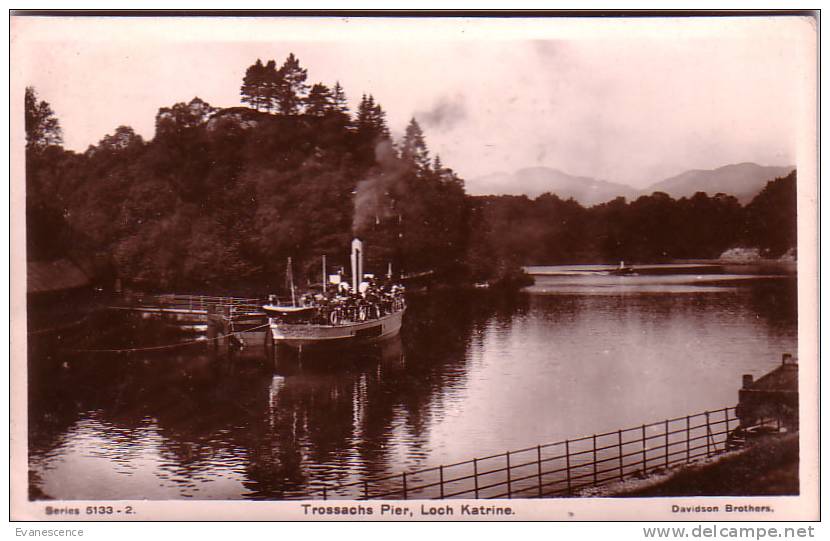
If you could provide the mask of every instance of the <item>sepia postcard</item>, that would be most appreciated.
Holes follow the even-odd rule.
[[[19,521],[428,521],[813,521],[819,519],[818,250],[818,14],[810,12],[671,13],[314,13],[50,13],[18,11],[10,14],[11,246],[11,519]]]

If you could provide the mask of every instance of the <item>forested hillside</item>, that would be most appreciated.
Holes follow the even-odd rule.
[[[69,256],[82,263],[106,283],[119,276],[126,285],[144,289],[192,291],[246,290],[262,292],[280,288],[289,255],[300,280],[318,281],[321,255],[326,255],[330,266],[346,265],[350,238],[358,235],[367,242],[368,271],[383,272],[390,261],[398,272],[433,270],[447,281],[476,281],[514,274],[519,264],[626,260],[645,261],[679,257],[714,257],[728,247],[751,244],[776,255],[795,245],[795,174],[774,182],[746,208],[730,197],[698,195],[677,201],[658,193],[627,203],[623,198],[588,209],[546,193],[534,200],[517,196],[472,197],[465,194],[462,179],[429,152],[424,132],[413,118],[400,141],[392,141],[382,106],[370,95],[363,95],[356,112],[349,110],[342,85],[308,84],[299,60],[291,54],[279,69],[274,60],[249,66],[239,92],[244,107],[218,109],[198,98],[158,109],[153,139],[146,141],[129,126],[119,126],[82,154],[62,149],[59,120],[32,87],[26,90],[27,251],[30,260]]]
[[[674,199],[660,191],[629,202],[621,198],[586,209],[572,200],[564,201],[555,195],[545,194],[533,200],[519,196],[487,196],[473,198],[474,215],[479,222],[474,240],[479,255],[497,253],[504,259],[536,264],[555,264],[597,262],[658,262],[679,259],[717,258],[728,249],[736,247],[754,247],[764,257],[777,258],[796,246],[797,229],[796,206],[796,171],[784,177],[771,181],[749,205],[742,207],[735,197],[723,194],[712,196],[700,192],[689,198]]]

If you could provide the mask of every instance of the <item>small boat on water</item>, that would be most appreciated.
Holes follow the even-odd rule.
[[[634,267],[625,265],[624,261],[620,261],[620,263],[618,267],[609,271],[609,275],[621,276],[632,275],[636,274]]]
[[[308,293],[301,296],[297,303],[289,268],[289,278],[292,300],[291,305],[283,305],[273,300],[262,307],[267,316],[274,343],[300,349],[311,346],[354,345],[380,341],[397,335],[400,331],[406,306],[403,286],[391,283],[391,276],[387,275],[387,280],[377,281],[364,274],[362,242],[356,238],[352,243],[352,286],[345,283],[330,283],[323,263],[324,286],[319,293]]]

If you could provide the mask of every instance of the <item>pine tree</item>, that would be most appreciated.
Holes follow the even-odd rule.
[[[373,96],[364,94],[359,105],[356,123],[357,132],[363,139],[372,142],[390,138],[390,133],[386,122],[385,113],[379,104],[376,104]]]
[[[332,92],[332,97],[334,109],[339,112],[347,116],[348,116],[349,110],[346,96],[344,91],[338,80],[336,82]]]
[[[386,120],[386,114],[379,104],[375,104],[371,109],[372,121],[375,129],[381,139],[389,139],[391,136]]]
[[[441,160],[439,155],[436,154],[435,158],[434,158],[432,167],[432,171],[437,178],[441,180],[445,178],[446,171]]]
[[[307,76],[307,70],[300,67],[299,61],[292,52],[290,54],[278,72],[281,82],[277,97],[278,108],[280,113],[284,115],[293,115],[299,113],[309,87],[305,83]]]
[[[440,181],[445,184],[454,185],[463,188],[463,180],[450,168],[444,167],[439,155],[436,154],[434,161],[433,159],[432,171],[433,175]]]
[[[356,127],[359,133],[365,135],[369,133],[373,129],[372,120],[372,110],[374,106],[374,101],[372,97],[365,94],[363,94],[358,109],[356,121]]]
[[[423,133],[419,125],[413,117],[406,129],[401,148],[401,159],[413,166],[420,173],[426,173],[431,171],[431,166],[428,151]]]
[[[332,93],[328,87],[321,83],[318,83],[312,86],[307,99],[305,112],[310,115],[317,116],[324,116],[333,110],[334,106]]]
[[[281,87],[283,83],[280,72],[276,69],[276,62],[273,60],[269,60],[262,70],[261,85],[261,92],[262,104],[265,110],[270,113],[272,110],[276,110],[278,106],[278,99]]]
[[[241,101],[246,104],[258,111],[264,103],[263,96],[265,73],[265,68],[259,58],[255,63],[247,68],[240,91],[242,96]]]

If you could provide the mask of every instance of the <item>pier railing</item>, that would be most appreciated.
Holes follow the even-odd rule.
[[[734,445],[730,435],[739,424],[734,408],[730,407],[599,434],[535,446],[456,463],[338,485],[325,484],[314,487],[313,498],[370,500],[375,499],[476,499],[560,497],[573,495],[585,489],[652,473],[713,456],[731,449]]]
[[[124,296],[124,302],[132,306],[138,306],[149,309],[174,310],[190,312],[206,311],[212,306],[223,308],[231,308],[238,313],[261,313],[264,300],[255,298],[231,297],[196,295],[158,294],[145,294],[131,293]]]

